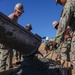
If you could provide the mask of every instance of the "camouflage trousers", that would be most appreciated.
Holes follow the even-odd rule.
[[[61,51],[60,56],[61,54],[61,59],[65,61],[70,61],[70,54],[69,54],[71,50],[71,38],[66,38],[68,39],[64,39],[64,41],[61,47]]]
[[[5,71],[6,70],[6,66],[12,64],[12,61],[9,61],[12,60],[11,56],[12,57],[11,53],[10,56],[9,56],[9,52],[10,51],[8,47],[5,47],[3,44],[0,44],[0,72]],[[10,60],[8,60],[8,64],[7,64],[7,59],[10,59]],[[9,58],[8,58],[9,57]]]
[[[13,50],[12,49],[8,49],[8,53],[7,62],[8,68],[12,68],[13,67],[12,63],[13,59]]]
[[[71,43],[71,47],[70,58],[72,64],[75,69],[75,33],[74,31]]]
[[[24,60],[23,59],[22,54],[18,51],[14,49],[13,48],[14,57],[16,62]]]
[[[6,69],[6,61],[8,56],[8,52],[7,49],[0,49],[0,72],[3,71],[7,70]]]
[[[61,54],[61,59],[66,61],[70,61],[75,69],[75,35],[73,33],[73,36],[71,40],[69,39],[68,39],[65,41],[64,42],[62,45]]]

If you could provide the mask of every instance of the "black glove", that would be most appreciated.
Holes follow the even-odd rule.
[[[57,44],[59,43],[54,42],[53,44],[53,48],[56,49],[57,49],[59,45]]]

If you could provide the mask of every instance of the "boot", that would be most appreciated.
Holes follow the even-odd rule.
[[[72,70],[72,75],[75,75],[75,68],[73,69]]]

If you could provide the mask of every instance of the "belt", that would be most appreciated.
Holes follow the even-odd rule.
[[[71,41],[71,38],[67,38],[65,39],[63,40],[65,41]]]

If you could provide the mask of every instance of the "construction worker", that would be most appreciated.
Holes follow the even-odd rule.
[[[58,43],[56,46],[53,46],[53,50],[54,52],[53,53],[52,60],[56,60],[55,61],[59,58],[60,58],[60,54],[58,57],[59,50],[60,52],[60,46],[58,51],[56,48],[58,47]],[[52,22],[53,28],[55,28],[57,31],[59,27],[59,22],[58,21],[54,21]],[[56,44],[55,39],[54,37],[53,44],[53,45]]]
[[[9,48],[4,45],[0,43],[0,72],[6,70],[6,61],[8,56],[10,52],[10,51],[13,51],[9,49],[11,48]],[[14,9],[14,13],[10,14],[8,17],[17,22],[18,22],[18,16],[19,18],[24,11],[23,5],[20,3],[19,3],[15,5]],[[12,65],[10,64],[12,61],[11,57],[9,63],[10,61],[9,66],[10,67],[12,67]],[[12,53],[13,52],[11,52],[11,53]],[[10,53],[10,55],[11,55],[11,54]],[[10,56],[9,55],[9,57],[10,57]]]
[[[75,47],[74,49],[75,45],[74,47],[75,43],[75,34],[74,36],[75,32],[74,26],[75,24],[75,14],[74,16],[75,12],[75,0],[56,0],[57,5],[58,4],[62,4],[60,5],[64,6],[64,8],[60,19],[59,28],[57,32],[56,38],[55,41],[57,43],[60,45],[64,40],[64,35],[66,31],[68,26],[72,29],[73,34],[72,35],[71,45],[71,49],[69,55],[70,53],[70,60],[73,66],[72,75],[75,75]]]
[[[46,53],[48,53],[49,47],[50,46],[49,43],[50,39],[49,41],[49,37],[46,37],[45,45],[44,49],[46,50]]]
[[[70,42],[71,42],[71,36],[72,36],[72,33],[70,27],[67,27],[67,29],[64,35],[64,40],[61,47],[60,50],[58,50],[59,51],[59,58],[58,58],[60,60],[62,67],[65,67],[68,68],[70,63],[70,59],[69,59],[69,52],[70,52],[70,48],[71,46],[70,46]],[[59,26],[59,22],[55,21],[53,22],[53,26],[55,29],[58,29]],[[68,75],[67,70],[65,69],[65,74]],[[64,62],[64,63],[63,62]],[[62,64],[63,64],[63,65]]]
[[[30,31],[32,30],[32,25],[31,24],[27,24],[26,27],[27,30]]]
[[[25,28],[26,30],[31,31],[32,29],[32,25],[31,24],[27,24]],[[39,53],[42,57],[43,56],[38,50],[35,55],[37,58],[38,56]],[[24,56],[24,58],[25,58],[25,57]]]
[[[18,22],[18,18],[22,15],[23,12],[24,14],[24,8],[22,4],[21,3],[17,3],[14,8],[14,12],[8,16],[8,17],[16,22]],[[19,51],[17,51],[14,49],[12,53],[12,49],[9,53],[9,55],[10,55],[8,59],[9,59],[9,68],[12,63],[12,54],[14,51],[14,55],[16,60],[14,61],[20,61],[21,59],[21,53],[20,55]]]
[[[46,54],[54,49],[51,48],[53,48],[52,45],[52,41],[50,41],[49,37],[46,37],[45,45],[44,49],[46,50]]]
[[[32,25],[31,24],[27,24],[25,28],[26,30],[31,31],[32,29]],[[21,55],[22,61],[25,59],[25,56],[23,55]]]
[[[24,8],[22,4],[21,3],[17,3],[14,8],[14,13],[10,14],[8,17],[13,20],[17,22],[18,22],[18,18],[22,15],[23,12],[24,14]]]

